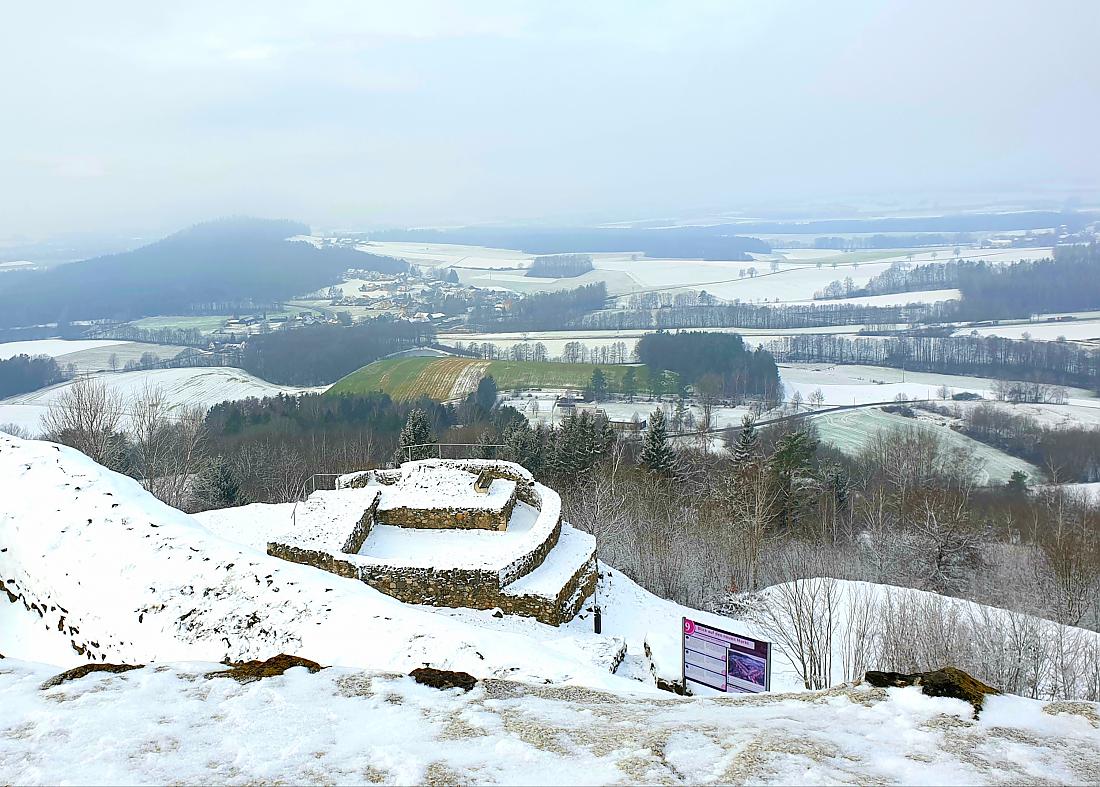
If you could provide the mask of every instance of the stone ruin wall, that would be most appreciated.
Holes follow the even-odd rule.
[[[479,529],[501,531],[506,529],[517,498],[513,497],[501,509],[447,508],[418,509],[403,507],[382,510],[377,513],[377,521],[382,524],[415,529]]]
[[[510,480],[516,484],[516,497],[521,501],[537,508],[542,504],[533,481],[527,474],[516,471],[507,463],[497,463],[487,460],[439,460],[449,466],[477,475],[483,470],[487,470],[492,478]],[[398,468],[361,471],[343,476],[337,481],[337,488],[361,488],[367,486],[372,478],[379,484],[388,485],[395,484],[401,477],[401,470]]]
[[[376,495],[370,506],[366,510],[364,514],[356,524],[341,549],[344,554],[356,554],[361,549],[372,529],[377,517],[377,511],[380,501],[380,496]]]
[[[344,552],[356,556],[348,559],[327,552],[278,543],[268,543],[268,553],[282,559],[307,565],[362,582],[405,603],[487,610],[499,608],[506,613],[532,617],[546,624],[557,626],[572,619],[595,590],[598,577],[594,555],[574,573],[554,598],[528,594],[519,595],[504,593],[503,588],[541,566],[549,553],[558,543],[562,525],[560,511],[549,537],[525,554],[517,558],[500,572],[470,569],[443,569],[391,566],[366,563],[355,559],[374,521],[406,527],[455,527],[460,513],[471,519],[470,527],[479,527],[477,516],[497,512],[462,509],[415,510],[403,508],[377,512],[378,498],[357,525],[355,534],[348,539]],[[447,460],[446,464],[475,474],[487,469],[493,477],[516,482],[516,495],[507,507],[503,522],[505,528],[516,498],[541,510],[543,502],[532,480],[508,466],[460,460]],[[373,479],[378,483],[393,484],[400,478],[400,470],[377,470],[351,474],[341,479],[337,488],[363,488]]]
[[[452,607],[464,607],[483,610],[499,608],[506,613],[528,616],[547,624],[557,626],[572,619],[595,589],[597,576],[594,556],[581,567],[554,598],[532,595],[509,595],[501,590],[496,572],[480,570],[419,568],[364,565],[318,550],[311,550],[272,542],[268,547],[268,554],[282,559],[311,566],[344,577],[358,580],[405,603]]]

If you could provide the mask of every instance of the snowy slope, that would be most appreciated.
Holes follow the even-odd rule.
[[[44,355],[56,357],[88,350],[115,346],[127,343],[123,340],[76,340],[54,339],[40,339],[0,343],[0,361],[23,353],[31,356]]]
[[[6,505],[0,510],[0,577],[17,602],[9,605],[0,594],[0,654],[68,666],[93,659],[120,662],[264,658],[285,651],[327,663],[403,671],[428,663],[484,676],[494,675],[605,687],[626,685],[639,690],[653,689],[610,674],[607,652],[621,648],[621,640],[539,626],[537,636],[465,625],[432,608],[409,607],[358,582],[271,557],[248,546],[227,541],[202,527],[195,519],[156,500],[131,479],[106,470],[70,448],[0,435],[0,477]]]
[[[465,694],[456,688],[442,693],[404,677],[332,667],[311,675],[301,668],[247,685],[208,675],[220,665],[199,663],[144,668],[118,675],[95,675],[44,690],[39,686],[54,673],[49,668],[9,660],[0,665],[0,782],[26,784],[77,783],[131,784],[172,783],[622,784],[626,783],[923,784],[1096,783],[1100,778],[1100,718],[1097,704],[1044,703],[1015,697],[989,697],[978,721],[971,718],[971,707],[960,700],[924,697],[916,688],[882,690],[862,685],[812,693],[712,699],[619,695],[573,687],[537,686],[502,680],[484,681]]]
[[[171,407],[200,406],[207,408],[224,401],[276,395],[280,393],[296,394],[305,391],[322,391],[325,387],[301,388],[278,385],[258,378],[240,369],[229,367],[201,367],[197,368],[177,368],[115,373],[106,372],[90,375],[127,400],[141,394],[146,385],[163,390]],[[0,423],[14,423],[22,425],[33,434],[39,433],[41,419],[47,412],[50,404],[57,399],[72,382],[68,382],[0,400]]]
[[[208,531],[198,521],[153,499],[134,482],[63,446],[0,436],[0,581],[0,701],[0,783],[295,782],[501,783],[754,782],[968,783],[1038,781],[1090,783],[1100,777],[1100,708],[1094,703],[1048,703],[1009,697],[990,697],[979,721],[962,701],[926,698],[915,689],[876,690],[861,686],[762,697],[678,698],[656,690],[651,676],[678,678],[681,616],[746,635],[762,636],[752,625],[660,600],[605,565],[596,599],[603,611],[603,635],[592,634],[591,607],[561,629],[516,616],[404,605],[358,582],[276,559]],[[313,676],[299,669],[249,685],[208,676],[222,659],[264,658],[284,651],[333,666]],[[424,664],[469,672],[483,680],[470,694],[429,690],[399,675]],[[88,659],[159,664],[119,675],[94,675],[44,691],[39,685],[62,668]],[[790,691],[800,685],[789,661],[778,655],[773,670],[773,690]],[[910,602],[931,594],[838,582],[843,592],[900,593]],[[845,595],[837,619],[846,619],[852,598]],[[614,670],[625,644],[627,660]],[[236,512],[243,526],[250,511]]]

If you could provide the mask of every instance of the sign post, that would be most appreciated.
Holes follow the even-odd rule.
[[[689,681],[720,691],[730,693],[756,693],[770,691],[771,643],[727,632],[684,617],[683,621],[682,640],[683,646],[682,677],[685,690]]]

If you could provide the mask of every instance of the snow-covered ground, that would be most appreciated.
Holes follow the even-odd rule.
[[[149,667],[117,675],[94,675],[44,691],[39,687],[54,671],[42,666],[9,660],[0,675],[0,780],[21,784],[81,783],[142,784],[154,783],[621,784],[628,783],[925,784],[1094,783],[1100,776],[1095,704],[1050,704],[1009,696],[988,698],[979,720],[971,719],[971,707],[960,700],[924,697],[916,687],[884,690],[861,686],[810,694],[704,699],[627,695],[490,680],[465,693],[458,689],[440,692],[398,675],[331,667],[312,675],[302,668],[249,684],[208,676],[223,668],[210,662]]]
[[[515,408],[526,416],[529,423],[558,424],[568,416],[568,411],[555,406],[557,398],[565,394],[565,389],[537,389],[523,392],[519,397],[505,396],[501,403]],[[647,397],[636,397],[634,401],[600,401],[596,406],[605,412],[610,420],[625,422],[648,419],[654,410],[661,409],[671,418],[673,403],[669,401],[657,402]],[[719,428],[739,424],[749,409],[741,407],[714,407],[712,411],[712,428]],[[697,424],[702,420],[702,409],[698,404],[689,403],[688,408]]]
[[[936,426],[927,421],[884,412],[875,407],[823,415],[814,418],[813,422],[822,441],[850,455],[856,455],[869,444],[878,433],[917,428],[935,436],[946,450],[958,450],[973,455],[979,464],[976,482],[983,485],[1007,482],[1015,471],[1023,472],[1033,482],[1044,477],[1042,470],[1027,462],[957,432],[945,426]]]
[[[506,289],[521,293],[566,289],[599,281],[606,282],[610,293],[619,295],[653,288],[704,289],[720,298],[756,302],[797,302],[807,300],[831,282],[851,277],[858,287],[896,262],[928,263],[953,259],[953,246],[915,250],[890,250],[847,252],[810,249],[774,249],[772,253],[756,255],[752,262],[650,258],[628,252],[591,254],[595,270],[578,277],[558,279],[529,278],[524,274],[533,256],[514,250],[430,243],[375,242],[363,247],[368,251],[403,258],[419,266],[455,269],[463,284]],[[1046,249],[963,250],[961,257],[1001,263],[1049,256],[1052,250]],[[915,302],[921,294],[905,293],[893,296],[877,296],[880,304]],[[925,300],[940,300],[958,296],[948,291],[924,294]],[[773,261],[779,264],[778,274],[768,275]],[[746,273],[751,267],[758,272],[755,278]]]
[[[68,447],[0,436],[0,483],[8,493],[0,513],[0,576],[15,603],[0,597],[0,781],[16,783],[190,781],[604,783],[629,781],[982,783],[1045,780],[1088,783],[1098,775],[1100,708],[1094,703],[1045,703],[1008,696],[988,698],[978,721],[963,701],[926,698],[915,688],[882,690],[846,685],[823,692],[803,692],[793,662],[777,647],[772,672],[773,692],[770,696],[678,698],[656,690],[652,677],[679,678],[682,616],[750,637],[765,638],[759,627],[657,598],[603,564],[597,593],[577,619],[560,628],[494,612],[404,605],[360,582],[278,559],[222,537],[151,497],[133,480],[108,471]],[[283,651],[335,666],[311,676],[302,669],[247,685],[212,676],[221,659],[265,658]],[[857,599],[889,595],[910,606],[933,594],[839,581],[837,623],[844,632]],[[154,664],[125,674],[91,676],[43,690],[40,684],[62,668],[88,661],[76,648],[109,662]],[[468,694],[419,687],[402,674],[423,665],[467,671],[482,681]],[[1003,613],[966,602],[946,601],[989,618]],[[603,634],[592,633],[591,604],[603,610]],[[626,659],[615,672],[612,654],[626,645]]]
[[[994,395],[995,380],[970,376],[908,371],[894,368],[860,365],[798,363],[781,365],[780,372],[788,400],[798,390],[804,398],[818,388],[824,393],[826,404],[844,405],[891,401],[901,393],[911,399],[934,399],[939,397],[940,386],[947,386],[949,394],[969,392],[991,399]],[[1084,407],[1100,407],[1100,399],[1085,389],[1068,388],[1068,404]]]
[[[933,303],[961,298],[961,292],[956,289],[940,289],[938,290],[926,290],[901,293],[863,296],[824,300],[809,300],[800,303],[811,303],[821,306],[844,304],[850,304],[868,306],[880,306],[903,305],[913,303]]]
[[[102,348],[126,344],[124,340],[77,340],[55,339],[41,339],[0,343],[0,361],[21,354],[34,355],[47,355],[51,357],[57,357],[86,350]]]
[[[960,328],[955,335],[969,335],[973,333],[982,336],[995,336],[1012,339],[1021,339],[1028,338],[1035,341],[1056,341],[1063,338],[1069,341],[1100,341],[1100,320],[1082,320],[1080,321],[1031,322],[973,328]]]
[[[155,344],[142,342],[124,342],[105,346],[85,349],[56,356],[57,363],[64,368],[71,363],[79,373],[111,370],[112,355],[117,369],[121,369],[129,360],[137,361],[147,353],[157,356],[161,361],[173,358],[181,352],[190,349],[184,346]]]
[[[276,395],[280,393],[295,393],[324,390],[324,388],[300,388],[278,385],[264,381],[237,368],[225,367],[196,367],[99,374],[91,375],[127,400],[140,395],[146,386],[162,389],[171,408],[195,406],[209,407],[223,401]],[[67,382],[50,387],[0,400],[0,424],[13,423],[22,426],[34,434],[40,433],[41,421],[51,403],[57,399],[72,382]]]
[[[1072,496],[1079,496],[1089,502],[1094,504],[1100,501],[1100,482],[1089,482],[1087,483],[1075,483],[1061,484],[1056,488]]]

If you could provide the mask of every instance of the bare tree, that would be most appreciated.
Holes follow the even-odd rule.
[[[124,407],[121,395],[109,389],[105,383],[89,377],[81,377],[65,388],[51,404],[43,420],[43,430],[50,439],[66,444],[84,453],[98,463],[113,469],[118,469],[122,458],[122,440],[120,434]]]
[[[130,403],[130,428],[135,468],[145,489],[154,493],[160,480],[166,475],[171,458],[172,433],[168,418],[170,407],[163,389],[146,384],[141,391]]]
[[[14,437],[25,439],[32,439],[33,436],[30,430],[24,426],[14,423],[0,423],[0,433],[5,433]]]
[[[837,629],[843,599],[840,587],[835,579],[820,575],[824,567],[812,552],[788,548],[781,563],[790,579],[767,589],[762,595],[762,602],[753,613],[754,620],[790,661],[806,688],[812,690],[827,688],[832,685],[833,640]]]

